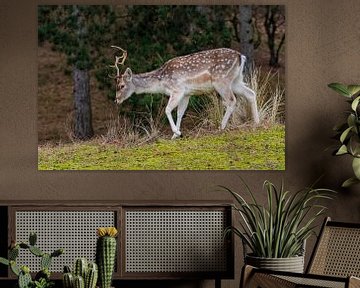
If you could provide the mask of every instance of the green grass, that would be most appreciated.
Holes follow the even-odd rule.
[[[96,140],[88,142],[62,145],[52,147],[44,146],[39,148],[39,161],[38,166],[39,170],[285,170],[285,130],[284,126],[277,125],[270,128],[259,128],[247,131],[232,131],[195,138],[183,138],[175,140],[159,140],[154,143],[132,148],[120,148],[114,144],[101,144]]]

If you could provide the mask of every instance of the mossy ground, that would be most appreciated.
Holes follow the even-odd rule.
[[[260,128],[249,130],[228,131],[214,135],[207,135],[197,138],[183,138],[175,140],[159,140],[153,143],[131,148],[121,148],[114,144],[102,144],[95,140],[87,142],[54,146],[56,147],[40,146],[38,152],[38,170],[285,170],[285,126],[278,125],[270,128]]]

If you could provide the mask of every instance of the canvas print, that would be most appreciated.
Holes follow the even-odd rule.
[[[244,5],[240,6],[180,5],[39,5],[38,10],[38,170],[285,170],[285,5]]]

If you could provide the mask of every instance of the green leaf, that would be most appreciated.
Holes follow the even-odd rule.
[[[338,150],[336,153],[336,155],[343,155],[348,153],[348,149],[347,149],[346,145],[342,145]]]
[[[350,178],[343,182],[342,187],[347,188],[353,185],[358,184],[360,183],[360,180],[355,177],[351,177],[353,178]]]
[[[348,84],[347,89],[351,95],[351,96],[355,95],[360,92],[360,85],[352,84],[353,85],[349,85]]]
[[[356,111],[358,104],[359,106],[360,96],[356,97],[352,102],[351,107],[353,111]]]
[[[357,125],[356,124],[356,117],[355,115],[351,113],[351,115],[350,113],[347,119],[347,123],[349,127]]]
[[[349,127],[343,131],[340,137],[341,144],[342,142],[343,144],[346,139],[349,133],[352,129],[354,127]]]
[[[10,261],[10,267],[13,273],[18,276],[19,275],[21,271],[19,267],[17,266],[15,261]]]
[[[359,157],[360,155],[360,139],[358,135],[355,135],[351,136],[348,145],[347,143],[348,151],[355,157]]]
[[[340,83],[331,83],[327,85],[329,86],[328,87],[332,89],[339,94],[346,97],[350,98],[351,96],[351,94],[349,90],[348,91],[348,86]]]
[[[355,157],[353,160],[352,165],[353,170],[356,177],[356,178],[360,180],[360,158]]]
[[[9,265],[9,260],[5,258],[1,257],[0,258],[0,263],[5,265]]]

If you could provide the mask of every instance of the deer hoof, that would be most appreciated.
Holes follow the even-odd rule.
[[[171,139],[175,139],[181,137],[181,133],[182,132],[178,131],[174,133]]]

